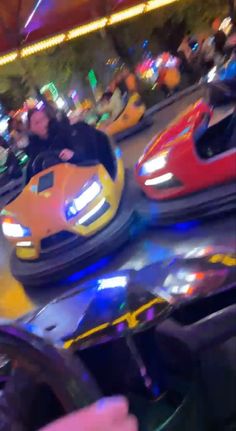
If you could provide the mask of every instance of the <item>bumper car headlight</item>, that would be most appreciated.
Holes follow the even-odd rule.
[[[28,237],[32,234],[31,233],[30,229],[16,222],[14,219],[10,218],[4,218],[2,224],[2,229],[4,236],[11,238],[21,238]]]
[[[144,163],[141,169],[141,175],[147,175],[153,173],[158,170],[162,169],[166,166],[167,162],[168,151],[166,151],[161,153],[157,156]]]
[[[94,180],[86,186],[79,196],[73,199],[73,201],[68,204],[66,208],[66,219],[70,219],[74,217],[90,203],[101,193],[102,188],[101,183],[96,180]]]
[[[145,183],[145,185],[150,186],[154,186],[168,182],[172,180],[173,176],[173,174],[171,173],[167,173],[163,175],[161,175],[161,176],[146,180]]]

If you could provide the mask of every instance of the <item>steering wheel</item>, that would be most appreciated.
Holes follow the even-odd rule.
[[[63,415],[85,406],[97,400],[100,396],[99,392],[95,383],[79,359],[68,352],[61,351],[49,344],[39,337],[30,333],[18,326],[0,326],[0,355],[3,355],[11,360],[11,370],[10,375],[7,379],[0,400],[0,423],[6,425],[6,429],[19,429],[14,427],[15,424],[23,431],[30,430],[34,431],[44,426]],[[39,394],[41,397],[39,401]]]
[[[54,166],[63,162],[59,157],[59,155],[60,151],[47,150],[49,151],[44,151],[38,154],[32,162],[30,162],[28,166],[33,176],[42,171],[52,166]]]

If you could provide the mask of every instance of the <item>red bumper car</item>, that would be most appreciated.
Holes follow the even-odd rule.
[[[152,220],[160,224],[170,223],[180,220],[213,215],[235,209],[236,205],[236,113],[229,115],[213,126],[209,126],[209,122],[212,115],[212,110],[205,102],[199,101],[161,133],[153,139],[137,163],[135,172],[136,180],[146,196],[141,202],[139,210],[143,216],[151,216]]]

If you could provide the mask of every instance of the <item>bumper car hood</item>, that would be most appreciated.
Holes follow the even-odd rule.
[[[81,191],[92,178],[98,175],[99,166],[85,167],[80,167],[67,164],[55,166],[48,169],[33,177],[16,200],[6,207],[6,211],[14,217],[22,225],[30,228],[33,234],[35,230],[40,238],[54,233],[64,226],[66,222],[65,213],[65,207],[67,203],[72,201],[75,197],[79,195]]]
[[[183,256],[169,261],[153,264],[138,271],[130,270],[108,274],[99,279],[93,280],[78,289],[73,290],[51,302],[41,310],[36,311],[20,320],[21,324],[26,325],[28,329],[67,349],[73,345],[78,349],[82,349],[124,336],[129,332],[139,332],[161,323],[181,307],[186,307],[191,303],[208,298],[215,298],[219,294],[235,287],[236,263],[236,257],[231,250],[213,248],[215,250],[205,249],[196,249],[191,256]]]

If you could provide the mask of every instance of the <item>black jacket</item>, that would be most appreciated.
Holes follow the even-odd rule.
[[[87,161],[97,161],[105,166],[109,172],[114,157],[112,149],[109,143],[109,138],[102,132],[94,128],[83,122],[79,122],[72,126],[63,126],[59,123],[54,121],[50,125],[48,138],[44,140],[35,135],[30,136],[30,141],[29,145],[26,149],[26,152],[32,162],[41,152],[49,150],[61,151],[66,148],[70,149],[74,152],[74,156],[69,162],[77,164]]]

